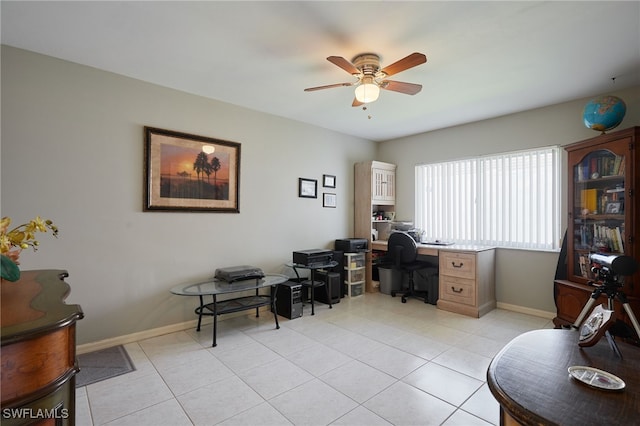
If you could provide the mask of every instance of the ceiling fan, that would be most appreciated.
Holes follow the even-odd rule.
[[[426,62],[428,58],[423,54],[415,52],[396,62],[381,69],[379,55],[371,53],[365,53],[355,56],[351,62],[339,56],[329,56],[327,60],[346,71],[358,79],[354,82],[346,82],[303,89],[307,92],[338,87],[356,86],[354,100],[351,106],[355,107],[378,100],[380,89],[389,90],[410,95],[415,95],[421,91],[423,85],[389,80],[385,78]]]

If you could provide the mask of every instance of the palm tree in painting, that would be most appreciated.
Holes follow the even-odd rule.
[[[201,194],[202,196],[202,182],[200,176],[208,170],[210,166],[208,160],[207,154],[203,152],[199,152],[197,156],[195,161],[193,167],[197,174],[198,180],[201,184],[199,185]]]
[[[202,152],[200,152],[197,156],[195,161],[193,165],[193,169],[196,171],[198,180],[200,180],[200,176],[208,166],[208,159],[206,153]]]
[[[211,161],[211,162],[209,166],[210,171],[213,171],[214,175],[214,185],[216,193],[216,199],[218,195],[217,178],[217,171],[221,168],[221,164],[219,159],[218,157],[214,157]]]

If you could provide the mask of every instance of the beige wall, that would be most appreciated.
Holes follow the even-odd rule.
[[[379,143],[378,160],[397,164],[397,217],[403,218],[414,218],[415,165],[422,164],[551,145],[565,145],[598,135],[582,124],[582,110],[588,98],[469,124]],[[558,252],[542,252],[499,249],[497,253],[496,266],[496,290],[498,302],[548,312],[555,312],[552,287],[558,256]],[[623,122],[616,130],[640,125],[640,86],[626,91],[613,91],[609,93],[621,97],[627,105],[627,113]],[[566,188],[566,156],[564,156],[562,166],[563,188]],[[566,199],[563,192],[562,201],[562,218],[566,220]],[[566,222],[561,228],[566,230]]]
[[[81,304],[86,316],[78,325],[78,343],[88,343],[194,319],[193,310],[196,300],[170,295],[170,287],[212,276],[215,268],[250,263],[270,272],[282,272],[294,249],[331,248],[335,239],[353,235],[353,163],[375,158],[376,143],[200,97],[40,55],[2,46],[1,200],[2,214],[22,221],[38,215],[54,220],[61,230],[58,239],[43,235],[39,252],[22,254],[23,269],[57,268],[69,270],[72,292],[67,301]],[[145,125],[239,142],[241,146],[240,214],[143,212],[143,129]],[[336,175],[337,209],[323,208],[321,199],[298,198],[298,177],[318,179],[320,196],[322,174]]]

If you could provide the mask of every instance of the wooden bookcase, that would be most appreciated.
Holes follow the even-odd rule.
[[[638,247],[639,236],[640,205],[636,192],[640,185],[640,163],[636,148],[640,137],[640,127],[633,127],[592,138],[566,146],[568,157],[567,225],[566,280],[555,280],[554,293],[558,316],[553,320],[557,327],[571,325],[575,321],[594,290],[588,283],[598,280],[591,270],[589,255],[594,252],[629,256],[639,261],[640,251]],[[621,278],[622,285],[619,290],[625,293],[635,314],[640,316],[640,271],[633,275]],[[616,303],[616,316],[631,325],[620,304]],[[603,297],[599,301],[605,302],[607,298]]]

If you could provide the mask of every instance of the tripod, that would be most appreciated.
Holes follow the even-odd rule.
[[[593,281],[588,284],[596,287],[590,298],[587,302],[573,325],[574,328],[578,329],[586,316],[591,310],[597,299],[604,293],[607,297],[607,309],[614,312],[614,299],[618,299],[629,317],[637,335],[640,339],[640,325],[632,310],[625,294],[619,289],[623,286],[618,281],[616,276],[608,268],[602,267],[594,267],[592,271],[597,273],[599,278],[603,283],[597,286]],[[606,329],[605,335],[614,353],[620,358],[623,358],[610,330]]]

